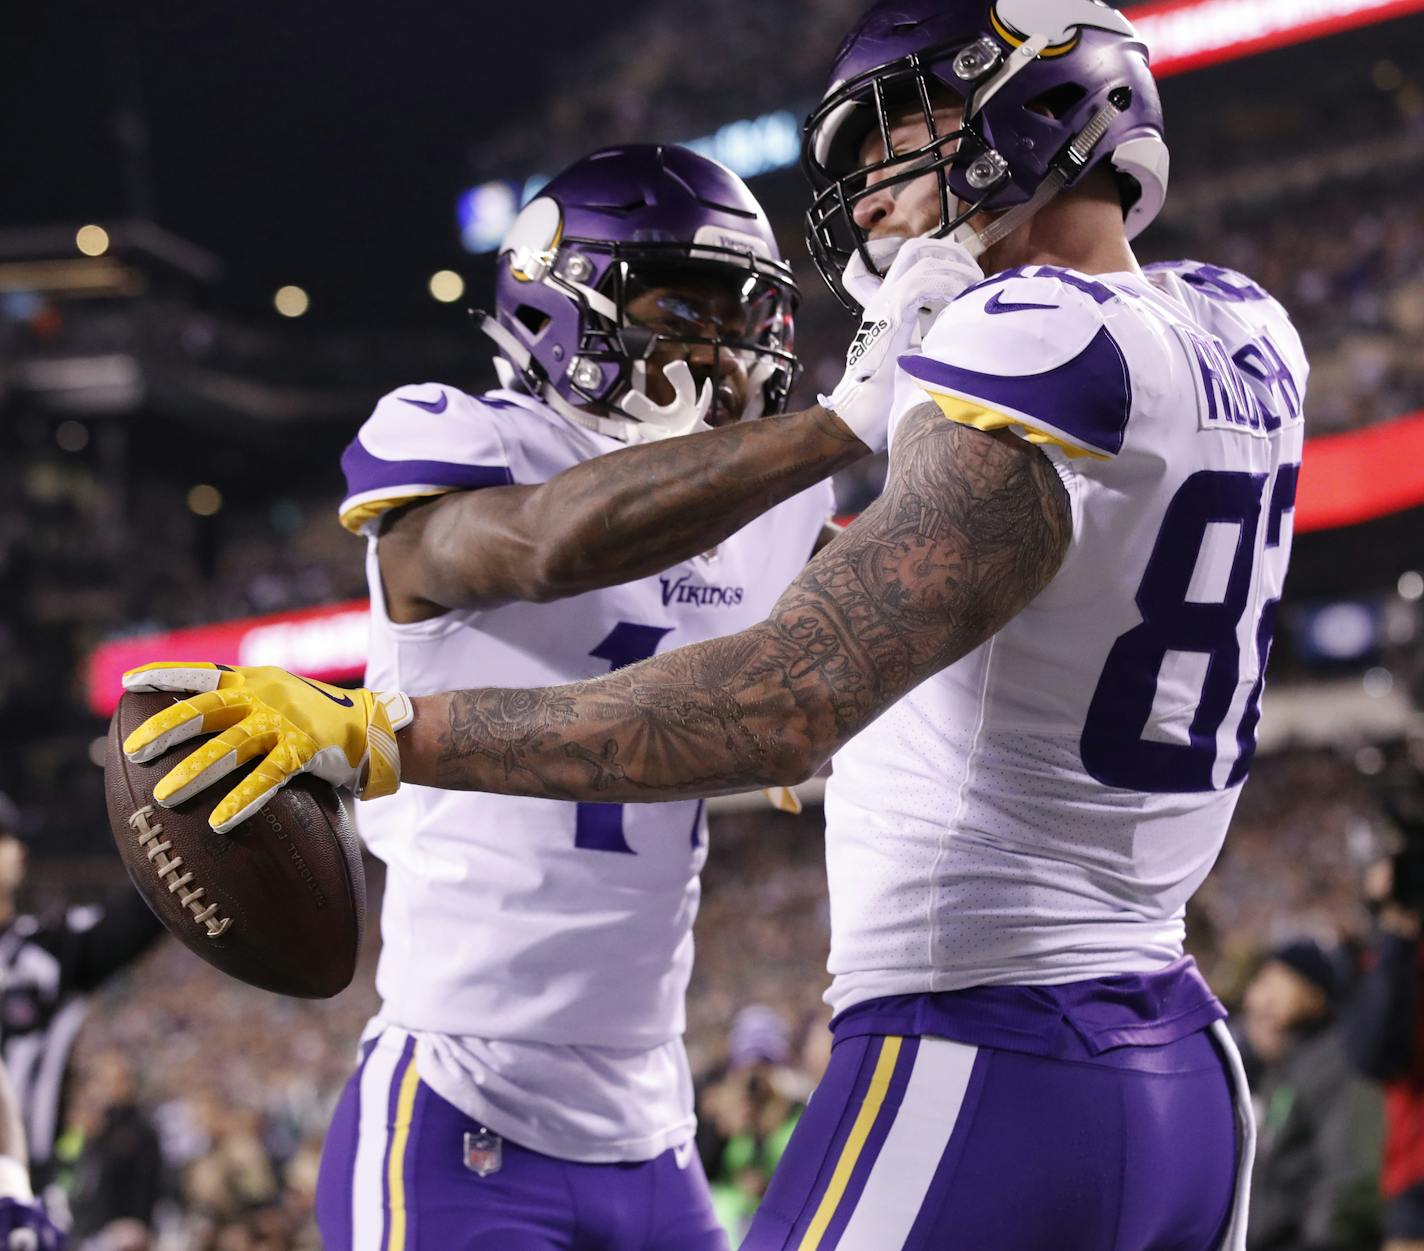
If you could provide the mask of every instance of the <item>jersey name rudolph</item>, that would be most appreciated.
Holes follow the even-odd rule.
[[[969,290],[940,315],[917,354],[900,359],[895,415],[932,401],[949,420],[988,430],[1007,430],[1040,446],[1060,473],[1071,505],[1072,535],[1065,561],[1049,586],[990,641],[917,688],[837,754],[827,800],[827,834],[833,932],[829,1000],[838,1011],[883,996],[951,991],[982,985],[1053,984],[1159,969],[1182,956],[1184,905],[1215,861],[1252,758],[1267,656],[1288,559],[1303,437],[1304,354],[1284,309],[1246,277],[1185,261],[1134,274],[1095,276],[1043,267],[1011,271]]]
[[[643,805],[581,804],[407,786],[388,798],[361,805],[361,835],[388,868],[377,984],[383,1003],[381,1021],[417,1034],[420,1077],[463,1111],[525,1146],[564,1158],[594,1161],[650,1159],[692,1134],[691,1086],[681,1042],[701,867],[707,852],[705,805],[696,801]],[[368,684],[416,695],[478,685],[525,688],[583,680],[680,646],[737,631],[762,620],[805,562],[832,507],[829,484],[809,490],[764,514],[707,555],[644,579],[548,604],[514,603],[482,611],[454,611],[418,624],[393,624],[384,609],[375,538],[381,514],[423,495],[509,484],[535,484],[622,445],[570,422],[525,394],[501,390],[477,398],[434,384],[403,387],[382,400],[342,459],[349,486],[342,523],[370,536],[367,560],[372,606]]]

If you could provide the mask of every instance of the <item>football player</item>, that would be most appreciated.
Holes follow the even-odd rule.
[[[828,1072],[797,1129],[744,1246],[752,1251],[883,1251],[964,1245],[1004,1251],[1201,1251],[1242,1246],[1253,1133],[1240,1067],[1217,1002],[1183,951],[1183,906],[1213,864],[1253,756],[1266,661],[1290,548],[1308,365],[1284,310],[1248,277],[1192,261],[1141,270],[1129,244],[1163,204],[1168,164],[1161,109],[1144,46],[1126,17],[1096,0],[883,0],[848,37],[808,131],[806,161],[819,189],[809,224],[818,261],[837,286],[854,261],[874,273],[897,238],[938,235],[979,254],[989,275],[941,311],[918,350],[901,354],[891,415],[890,475],[884,495],[808,566],[761,624],[580,683],[535,690],[472,689],[409,701],[366,691],[348,713],[277,670],[134,672],[131,686],[205,691],[157,718],[126,744],[141,757],[181,736],[279,716],[264,745],[297,752],[214,812],[229,816],[321,747],[354,780],[393,725],[403,774],[418,785],[632,804],[798,781],[836,754],[826,805],[836,1043]],[[244,754],[244,734],[228,730],[178,767],[175,789],[211,779]]]
[[[50,1218],[42,1200],[35,1197],[31,1188],[29,1156],[21,1109],[5,1065],[0,1062],[0,1246],[6,1251],[64,1251],[67,1241],[65,1235]]]
[[[827,476],[870,450],[849,425],[823,409],[781,416],[797,371],[792,321],[798,293],[761,208],[740,180],[720,165],[678,147],[634,146],[599,151],[562,172],[524,209],[501,248],[493,316],[483,317],[503,386],[476,396],[441,383],[404,386],[381,400],[344,455],[343,525],[366,536],[372,620],[368,684],[427,694],[501,673],[511,685],[535,687],[589,677],[760,621],[808,558],[834,506]],[[383,1001],[325,1143],[317,1210],[326,1248],[711,1250],[725,1247],[694,1147],[693,1087],[681,1038],[706,835],[704,805],[696,799],[640,807],[406,789],[362,812],[362,836],[387,866],[377,987]]]

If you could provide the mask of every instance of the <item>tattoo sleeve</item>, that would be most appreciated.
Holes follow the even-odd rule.
[[[884,495],[805,569],[764,622],[740,633],[667,653],[595,680],[553,688],[471,690],[416,699],[416,721],[400,735],[406,780],[446,788],[609,802],[633,802],[722,793],[799,781],[913,687],[983,643],[1019,612],[1055,576],[1070,542],[1068,494],[1043,453],[1007,434],[991,435],[954,425],[929,404],[908,415],[899,429]]]
[[[646,577],[716,546],[768,509],[867,455],[868,449],[834,414],[817,408],[612,452],[568,469],[544,484],[457,493],[413,506],[394,517],[380,538],[381,569],[389,594],[433,604],[437,609],[481,607],[514,600],[553,600]]]

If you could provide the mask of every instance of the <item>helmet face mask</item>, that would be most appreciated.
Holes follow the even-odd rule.
[[[562,282],[566,295],[581,311],[582,330],[575,363],[569,371],[569,387],[578,404],[599,410],[611,408],[632,388],[659,403],[661,366],[675,359],[687,360],[697,382],[710,381],[714,397],[723,392],[730,361],[747,376],[756,373],[764,392],[759,413],[783,412],[800,368],[794,352],[794,315],[800,297],[788,268],[727,247],[701,245],[693,249],[680,244],[620,244],[571,237],[563,245],[589,260],[601,274],[593,301],[583,284]]]
[[[1168,163],[1159,98],[1147,64],[1147,50],[1122,14],[1094,0],[880,0],[846,39],[837,55],[830,88],[804,128],[803,163],[815,194],[806,222],[807,241],[820,272],[843,303],[854,307],[840,279],[845,266],[857,252],[871,274],[881,272],[853,215],[856,204],[888,187],[933,173],[939,181],[939,221],[928,235],[955,237],[978,256],[996,240],[996,228],[970,225],[976,215],[1017,213],[1012,224],[1021,223],[1060,189],[1073,186],[1093,168],[1109,159],[1122,177],[1129,239],[1150,224],[1165,196]],[[914,150],[894,151],[890,132],[898,120],[916,121],[923,139]],[[879,129],[883,158],[861,166],[862,141]],[[936,112],[956,103],[962,108],[955,130],[937,124]]]
[[[618,300],[625,325],[622,337],[632,356],[637,356],[635,337],[639,330],[647,332],[648,342],[643,357],[647,365],[646,394],[656,404],[673,400],[672,386],[662,378],[663,367],[675,360],[686,361],[697,385],[709,382],[715,402],[713,426],[737,420],[755,406],[757,414],[783,411],[798,369],[794,351],[794,315],[797,296],[785,283],[754,268],[737,268],[730,257],[720,260],[636,261],[614,271],[622,288]],[[761,395],[750,395],[753,386],[761,388]]]
[[[635,394],[657,403],[672,390],[661,377],[662,366],[680,359],[712,386],[721,420],[783,411],[798,372],[792,328],[800,293],[756,201],[731,171],[682,148],[636,145],[597,152],[563,172],[524,210],[503,245],[497,287],[495,337],[505,361],[525,386],[567,415],[596,414],[598,426],[615,437],[640,437],[623,403]],[[687,318],[646,299],[656,289],[681,296]],[[738,411],[729,412],[729,397],[740,388],[745,398]],[[721,295],[714,310],[708,294]],[[750,389],[736,374],[750,376]]]
[[[1004,178],[997,178],[965,204],[951,187],[948,171],[969,166],[988,149],[981,136],[963,121],[963,100],[949,91],[933,67],[946,49],[932,49],[858,76],[828,95],[806,123],[803,163],[816,192],[806,218],[807,243],[820,273],[844,303],[847,299],[838,278],[856,252],[869,273],[881,272],[868,247],[870,233],[855,221],[855,207],[866,199],[933,175],[936,180],[940,216],[932,237],[952,235],[988,204]],[[907,148],[897,146],[894,132],[906,123],[916,126],[923,141]],[[873,136],[879,137],[881,157],[862,161],[863,145]],[[961,115],[954,129],[941,129],[942,116],[950,106]]]

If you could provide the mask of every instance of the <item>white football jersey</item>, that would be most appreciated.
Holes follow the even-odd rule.
[[[1217,857],[1252,756],[1267,654],[1290,549],[1308,365],[1285,310],[1241,274],[1184,261],[1138,273],[1090,276],[1041,266],[1007,272],[966,293],[937,318],[918,354],[900,358],[896,416],[932,399],[949,419],[984,429],[1007,429],[1041,446],[1058,470],[1071,502],[1073,537],[1061,570],[1046,589],[990,641],[914,690],[837,754],[826,802],[832,933],[830,1002],[838,1011],[869,999],[998,984],[1053,984],[1159,968],[1182,956],[1185,904]]]
[[[681,1042],[701,867],[707,854],[705,805],[698,801],[645,805],[581,804],[407,786],[388,798],[360,805],[361,835],[388,867],[378,980],[383,1020],[418,1034],[420,1074],[445,1098],[519,1143],[563,1158],[589,1160],[648,1159],[692,1136],[691,1085]],[[384,611],[374,535],[382,513],[423,495],[505,484],[535,484],[622,445],[573,424],[523,393],[502,390],[478,397],[432,384],[403,387],[382,400],[342,459],[349,486],[342,523],[369,535],[368,572],[372,604],[368,685],[418,695],[471,686],[534,687],[586,679],[680,646],[734,632],[761,621],[807,560],[832,506],[829,483],[807,491],[758,518],[711,553],[645,579],[549,604],[515,603],[483,611],[455,611],[418,624],[393,624]]]

